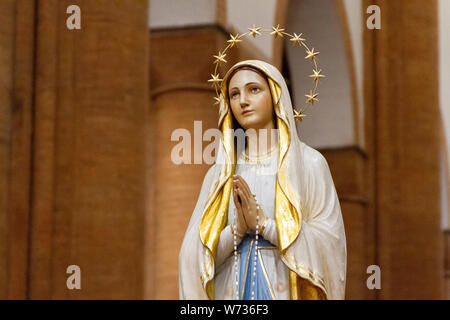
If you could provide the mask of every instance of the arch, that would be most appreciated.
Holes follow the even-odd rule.
[[[290,32],[302,32],[306,37],[308,45],[318,48],[321,53],[319,57],[321,61],[320,65],[326,77],[319,87],[320,101],[317,108],[309,108],[307,119],[300,124],[299,131],[307,144],[320,148],[330,148],[362,145],[360,137],[360,122],[364,120],[360,115],[360,107],[358,99],[358,88],[354,53],[345,4],[343,0],[315,1],[311,0],[291,1],[285,0],[278,4],[275,15],[275,22],[285,25]],[[283,41],[275,41],[273,49],[274,63],[281,65],[284,49],[286,52],[288,67],[292,76],[293,101],[298,108],[302,107],[304,95],[310,86],[310,80],[308,76],[312,70],[309,64],[304,61],[304,52],[291,46],[287,39]]]

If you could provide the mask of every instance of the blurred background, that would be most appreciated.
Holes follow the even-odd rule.
[[[254,24],[268,29],[279,24],[290,33],[303,33],[307,44],[319,51],[319,65],[326,77],[319,86],[320,100],[298,124],[300,138],[327,157],[342,207],[348,245],[347,299],[450,299],[450,204],[450,0],[439,0],[99,0],[0,0],[0,299],[178,299],[178,252],[209,164],[173,164],[171,133],[178,128],[188,128],[194,140],[194,121],[202,121],[202,130],[217,127],[218,109],[213,100],[215,93],[207,81],[214,69],[212,57],[225,48],[229,34],[244,33]],[[311,86],[311,64],[305,62],[305,50],[294,48],[288,40],[264,35],[253,41],[245,41],[231,51],[222,72],[242,59],[261,59],[278,67],[288,81],[294,105],[301,106]],[[369,290],[366,285],[368,265],[381,266],[381,290]],[[69,290],[66,285],[68,265],[79,265],[81,272],[81,290]],[[68,6],[77,4],[81,11],[81,30],[67,29]],[[380,6],[381,29],[370,30],[365,22],[373,14],[366,11],[371,4]]]

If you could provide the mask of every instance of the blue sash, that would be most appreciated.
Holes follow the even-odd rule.
[[[254,268],[255,246],[255,235],[246,234],[237,248],[241,252],[240,265],[239,286],[240,300],[250,300],[252,293],[252,282],[255,281],[254,290],[255,294],[254,295],[255,300],[275,300],[274,293],[264,265],[260,250],[264,250],[264,248],[276,248],[275,246],[260,235],[258,241],[258,250],[256,272],[256,276],[253,275]]]

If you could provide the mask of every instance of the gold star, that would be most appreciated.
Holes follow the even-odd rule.
[[[295,44],[293,45],[297,45],[299,46],[303,45],[303,41],[305,41],[305,39],[301,38],[302,34],[301,32],[300,35],[297,35],[295,32],[294,35],[290,40],[291,41]]]
[[[314,83],[315,82],[319,81],[319,79],[325,77],[325,75],[322,75],[321,72],[323,70],[319,70],[319,71],[313,69],[314,74],[309,76],[310,77],[314,79]]]
[[[294,120],[297,121],[302,121],[304,117],[306,117],[305,113],[304,115],[301,109],[300,112],[299,112],[294,109]]]
[[[282,37],[283,37],[283,36],[282,32],[286,29],[280,28],[279,24],[278,23],[277,27],[273,27],[272,25],[272,30],[271,35],[275,35],[275,37],[279,36]]]
[[[218,55],[214,55],[213,57],[217,59],[213,62],[215,63],[219,63],[222,62],[226,63],[227,61],[224,59],[226,55],[225,53],[221,53],[220,50]]]
[[[255,39],[256,35],[260,35],[262,33],[258,32],[261,30],[261,27],[256,27],[254,24],[253,27],[248,29],[250,31],[250,35],[252,35]]]
[[[219,77],[219,74],[214,75],[212,74],[211,73],[212,78],[207,81],[211,83],[215,86],[216,86],[224,79],[220,79]]]
[[[236,43],[236,47],[239,42],[241,42],[243,41],[238,38],[240,38],[239,34],[236,34],[236,36],[234,36],[230,34],[231,39],[227,41],[227,42],[231,44],[232,45],[229,47],[233,47]]]
[[[313,93],[311,89],[310,91],[310,94],[305,95],[307,98],[306,102],[308,103],[315,104],[313,103],[319,100],[317,98],[318,94],[319,93]]]
[[[310,60],[315,61],[316,57],[320,52],[314,52],[314,48],[310,51],[308,48],[307,53],[308,55],[304,58],[307,59],[312,59]]]

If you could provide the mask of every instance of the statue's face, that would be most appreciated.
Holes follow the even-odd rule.
[[[252,128],[256,130],[263,128],[269,128],[273,120],[273,110],[272,99],[269,87],[265,78],[258,73],[251,70],[243,69],[237,71],[232,77],[229,82],[228,91],[229,99],[234,117],[245,130]]]

